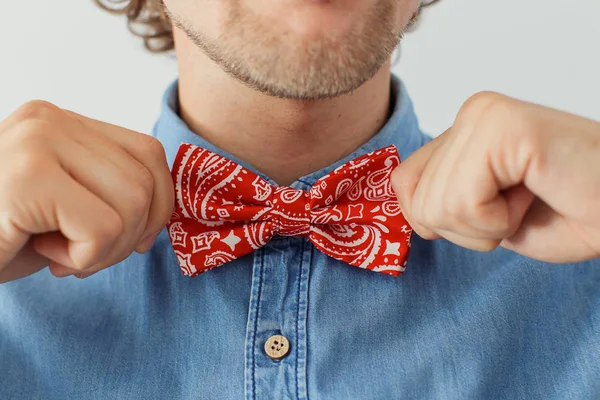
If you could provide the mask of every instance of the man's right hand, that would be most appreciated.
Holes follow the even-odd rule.
[[[173,212],[174,187],[162,144],[150,136],[87,118],[59,108],[46,102],[34,101],[24,105],[0,124],[0,283],[27,276],[47,266],[55,276],[66,276],[72,274],[82,277],[120,262],[134,251],[142,253],[148,251]]]

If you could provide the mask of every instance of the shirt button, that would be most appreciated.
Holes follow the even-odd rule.
[[[290,348],[289,342],[287,338],[281,335],[272,335],[265,343],[264,348],[267,355],[273,360],[280,360],[286,356],[289,352]]]

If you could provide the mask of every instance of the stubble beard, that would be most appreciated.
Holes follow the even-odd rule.
[[[217,38],[210,38],[198,32],[190,22],[179,16],[170,14],[171,20],[211,59],[227,73],[247,86],[271,96],[288,99],[311,101],[336,97],[354,91],[377,73],[393,52],[402,36],[403,28],[395,21],[396,9],[394,0],[379,0],[355,28],[344,36],[325,35],[308,42],[297,37],[290,31],[278,32],[270,24],[257,18],[243,8],[235,7],[229,12],[222,34]]]

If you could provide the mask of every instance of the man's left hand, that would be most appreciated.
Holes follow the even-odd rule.
[[[496,93],[483,92],[472,97],[463,105],[452,127],[409,157],[393,172],[392,183],[405,216],[418,235],[430,240],[444,238],[460,246],[480,251],[489,251],[501,246],[532,258],[555,263],[576,262],[600,257],[600,123],[563,112],[509,98]]]

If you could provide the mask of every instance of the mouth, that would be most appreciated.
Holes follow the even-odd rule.
[[[254,11],[263,15],[276,24],[285,23],[291,31],[308,38],[321,36],[325,34],[337,36],[347,33],[364,14],[368,12],[367,2],[350,0],[291,0],[275,5],[271,4],[267,5],[263,3],[259,6],[255,7]]]

